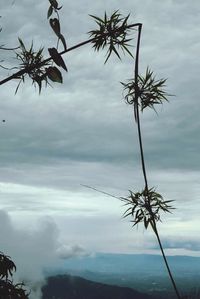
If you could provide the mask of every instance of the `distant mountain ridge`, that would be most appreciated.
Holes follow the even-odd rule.
[[[129,254],[110,254],[98,253],[93,256],[76,257],[65,260],[61,260],[59,265],[57,265],[57,269],[48,269],[46,275],[69,274],[76,276],[80,276],[91,281],[112,285],[117,285],[123,287],[128,287],[138,291],[158,297],[159,299],[163,297],[174,298],[174,292],[161,256],[157,255],[149,255],[139,254],[135,255]],[[200,257],[182,256],[169,256],[168,259],[170,265],[177,283],[183,293],[188,293],[195,289],[200,289]]]
[[[165,266],[163,262],[162,256],[158,255],[134,254],[110,254],[98,253],[92,257],[91,256],[78,258],[74,258],[63,260],[63,267],[67,269],[80,270],[85,270],[94,272],[115,273],[132,273],[136,270],[140,272],[150,272],[152,275],[152,272],[163,274],[166,272]],[[177,273],[182,273],[186,270],[193,273],[200,273],[200,257],[182,256],[168,256],[168,260],[173,270]]]
[[[48,278],[47,283],[42,289],[42,299],[102,299],[154,299],[153,297],[145,294],[140,293],[132,289],[126,287],[112,286],[87,280],[79,277],[75,277],[70,275],[59,275],[57,276]]]

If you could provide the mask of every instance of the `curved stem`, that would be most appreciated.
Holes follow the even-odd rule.
[[[146,171],[144,156],[143,146],[142,139],[141,130],[140,121],[140,117],[139,113],[138,104],[136,110],[137,120],[137,124],[138,134],[139,144],[141,160],[143,176],[144,176],[145,186],[145,188],[148,192],[148,183]]]
[[[179,299],[181,299],[181,297],[177,287],[171,271],[165,254],[164,251],[161,240],[160,239],[159,232],[158,234],[157,227],[155,221],[154,222],[154,231],[158,241],[159,245],[163,258],[165,264],[171,281],[177,297]]]
[[[139,67],[139,58],[140,42],[141,38],[142,24],[139,24],[138,27],[138,35],[136,51],[135,66],[135,104],[134,108],[135,112],[135,117],[137,124],[138,133],[140,152],[141,160],[143,176],[144,176],[145,185],[145,189],[148,190],[148,183],[147,179],[146,170],[145,164],[143,147],[142,143],[141,128],[140,124],[139,105],[138,101],[139,99],[139,89],[138,85]]]
[[[138,24],[138,35],[136,52],[135,65],[135,102],[134,111],[135,117],[137,124],[138,134],[140,153],[141,159],[142,169],[145,185],[145,189],[147,192],[147,201],[149,202],[150,200],[148,194],[148,183],[145,163],[143,146],[142,139],[140,120],[139,105],[139,89],[138,85],[139,67],[139,56],[140,44],[141,36],[142,24]],[[169,275],[171,281],[175,292],[178,299],[181,299],[179,292],[174,279],[167,260],[158,231],[154,215],[151,208],[151,206],[149,203],[149,211],[151,215],[153,223],[152,224],[152,228],[157,238],[161,253]]]

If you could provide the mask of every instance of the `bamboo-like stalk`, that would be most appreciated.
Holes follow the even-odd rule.
[[[147,193],[147,202],[149,201],[148,194],[148,182],[145,163],[143,146],[141,128],[140,120],[139,105],[139,101],[138,103],[139,97],[138,77],[139,75],[139,58],[140,44],[141,38],[142,24],[138,24],[138,34],[136,50],[135,65],[135,72],[134,70],[135,76],[135,102],[136,104],[135,109],[135,113],[137,125],[139,144],[141,161],[143,177],[144,177],[145,189]],[[152,211],[150,203],[148,206],[149,207],[149,211],[153,220],[153,224],[152,229],[156,236],[164,262],[166,267],[175,292],[178,299],[181,299],[181,296],[177,287],[168,263],[162,244],[157,227],[153,212]]]

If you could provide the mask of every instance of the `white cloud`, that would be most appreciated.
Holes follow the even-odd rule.
[[[82,246],[78,245],[71,246],[67,245],[62,245],[62,246],[58,248],[56,252],[59,258],[63,259],[67,259],[71,257],[77,256],[79,257],[83,256],[87,256],[89,254]]]
[[[30,298],[37,299],[41,297],[41,288],[45,283],[44,269],[56,268],[58,265],[62,266],[60,262],[60,257],[63,258],[65,249],[65,258],[75,256],[82,256],[84,252],[84,248],[78,245],[72,245],[62,244],[59,240],[59,233],[58,228],[52,218],[48,217],[44,217],[38,220],[37,226],[33,227],[31,221],[27,222],[26,228],[16,228],[12,218],[4,211],[0,209],[0,224],[1,246],[1,250],[5,255],[9,255],[16,265],[18,270],[14,274],[14,282],[24,282],[27,288],[31,291]],[[67,249],[68,251],[68,257],[67,254]]]

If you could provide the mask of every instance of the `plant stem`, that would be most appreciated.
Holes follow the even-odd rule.
[[[44,65],[48,62],[52,60],[52,58],[50,57],[46,59],[42,61],[42,62],[38,64],[34,64],[33,66],[26,68],[23,69],[0,81],[0,85],[4,84],[9,81],[13,79],[17,79],[26,73],[30,72],[31,71],[36,68],[39,68]],[[96,39],[92,38],[75,45],[59,53],[61,55],[62,55],[73,50],[89,43],[94,41]]]
[[[159,245],[164,261],[170,278],[173,285],[173,287],[175,291],[176,295],[178,299],[182,299],[181,298],[179,291],[177,287],[171,271],[166,257],[164,251],[161,240],[160,239],[159,232],[158,234],[157,227],[155,222],[154,220],[154,224],[155,226],[154,231],[158,241]]]
[[[139,67],[139,58],[140,42],[141,38],[142,24],[138,24],[138,35],[136,51],[135,66],[135,102],[134,111],[137,124],[138,134],[140,153],[141,158],[142,170],[144,178],[145,185],[145,189],[147,193],[147,201],[149,201],[148,194],[148,183],[145,163],[143,146],[142,139],[140,120],[139,105],[139,89],[138,85]],[[168,272],[171,281],[175,292],[178,299],[181,299],[179,292],[174,279],[167,260],[158,231],[154,215],[151,208],[151,206],[149,203],[149,211],[153,220],[153,224],[152,228],[157,238],[162,256]]]
[[[137,123],[138,134],[140,151],[141,160],[143,176],[144,176],[145,185],[145,189],[148,190],[148,183],[147,179],[145,163],[144,156],[143,146],[142,142],[141,129],[140,123],[139,106],[138,99],[139,101],[139,89],[138,85],[139,67],[139,56],[140,44],[141,36],[142,24],[139,24],[138,27],[138,36],[136,49],[135,68],[135,105],[134,107],[135,111],[135,115]]]
[[[2,85],[9,81],[14,79],[18,79],[23,75],[30,72],[31,71],[36,68],[38,68],[42,67],[46,63],[52,60],[52,57],[50,57],[40,62],[42,63],[32,65],[32,66],[22,69],[19,71],[11,75],[0,81],[0,85]],[[98,38],[92,38],[87,40],[86,40],[75,45],[67,49],[60,52],[59,54],[62,55],[66,53],[81,47],[87,44],[91,43],[97,39]],[[136,27],[140,24],[138,23],[134,23],[136,24],[131,24],[127,26],[127,29],[134,28],[132,27]],[[101,36],[106,36],[109,34],[107,33],[106,33]],[[121,28],[117,29],[120,30],[120,29]]]

